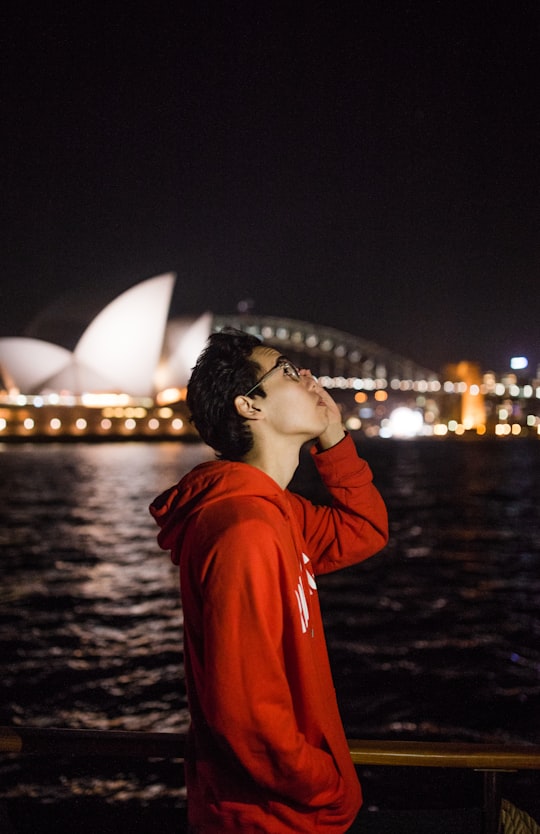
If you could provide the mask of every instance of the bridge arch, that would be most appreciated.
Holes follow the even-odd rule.
[[[440,384],[439,375],[434,371],[426,368],[375,343],[336,329],[303,321],[278,317],[240,314],[236,315],[214,315],[214,329],[233,327],[255,335],[285,354],[298,364],[308,366],[316,376],[334,380],[356,380],[356,387],[401,387],[408,382],[414,389],[421,383],[428,389],[437,390]]]

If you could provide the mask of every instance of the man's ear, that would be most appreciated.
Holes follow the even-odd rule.
[[[255,406],[250,398],[243,395],[238,395],[234,401],[235,407],[239,415],[246,419],[255,420],[259,419],[259,415],[261,414],[261,410]]]

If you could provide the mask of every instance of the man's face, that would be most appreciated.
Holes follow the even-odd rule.
[[[321,389],[309,371],[301,369],[299,381],[289,374],[286,368],[279,368],[264,381],[263,387],[266,397],[257,396],[260,390],[256,389],[250,395],[264,414],[265,422],[268,427],[279,435],[297,436],[302,442],[319,436],[328,426],[328,414],[327,407],[320,395]],[[275,367],[281,356],[278,351],[269,347],[261,346],[255,348],[251,356],[260,366],[259,379]]]

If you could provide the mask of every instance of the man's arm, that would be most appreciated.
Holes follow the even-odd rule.
[[[326,573],[357,563],[375,554],[388,543],[388,516],[382,497],[372,482],[372,472],[367,462],[359,457],[354,443],[349,435],[344,432],[341,439],[335,444],[323,450],[312,448],[312,455],[320,476],[332,497],[332,506],[317,506],[297,495],[291,494],[291,501],[296,511],[308,548],[308,553],[316,573]],[[336,422],[323,437],[327,440],[340,436]]]

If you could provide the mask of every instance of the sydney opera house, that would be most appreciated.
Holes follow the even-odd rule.
[[[466,362],[454,367],[451,378],[443,379],[436,373],[375,344],[342,332],[305,322],[247,315],[215,316],[210,311],[191,319],[168,318],[176,276],[169,272],[140,282],[109,302],[82,330],[72,350],[41,338],[0,338],[0,439],[77,439],[195,437],[184,402],[186,385],[195,360],[212,330],[231,325],[259,335],[299,364],[311,369],[342,404],[347,427],[369,436],[406,436],[486,433],[486,428],[499,435],[540,434],[538,411],[540,386],[519,384],[517,378],[498,381]]]
[[[36,338],[17,337],[0,339],[0,435],[37,436],[125,435],[156,432],[165,427],[172,433],[190,432],[182,407],[171,408],[169,404],[180,401],[192,367],[212,327],[212,314],[204,314],[194,321],[167,320],[176,275],[169,273],[150,278],[130,288],[102,309],[81,334],[73,350]]]

